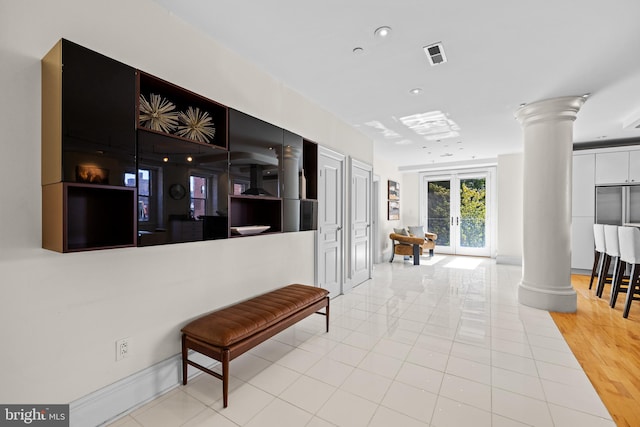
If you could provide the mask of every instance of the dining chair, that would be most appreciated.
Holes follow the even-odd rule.
[[[619,245],[618,226],[614,225],[604,225],[603,228],[605,240],[605,250],[602,267],[598,279],[598,285],[596,289],[596,295],[601,299],[605,284],[612,284],[612,291],[618,281],[620,272],[620,258]],[[611,265],[613,265],[613,270],[611,275],[608,274]]]
[[[638,279],[640,275],[640,228],[624,226],[618,228],[621,260],[632,267],[629,278],[629,284],[627,288],[625,306],[623,312],[623,317],[627,318],[630,310],[631,304],[633,300],[640,300],[640,289],[638,289]]]
[[[605,247],[604,224],[594,224],[593,226],[595,247],[594,252],[594,259],[589,287],[589,289],[592,289],[593,283],[595,277],[599,277],[599,273],[601,268],[602,256],[605,252]]]

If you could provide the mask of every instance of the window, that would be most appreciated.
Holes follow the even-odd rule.
[[[233,194],[236,195],[240,195],[244,193],[248,188],[249,187],[247,183],[242,183],[237,181],[233,183]]]
[[[148,222],[150,219],[150,215],[152,212],[151,206],[152,188],[152,172],[148,169],[139,169],[138,172],[137,182],[138,188],[138,222]],[[125,173],[125,182],[126,186],[135,187],[136,183],[136,178],[134,173]]]
[[[207,199],[208,191],[207,178],[199,176],[191,175],[190,178],[190,212],[193,218],[199,218],[207,214]]]

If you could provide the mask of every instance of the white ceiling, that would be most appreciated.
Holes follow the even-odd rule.
[[[522,150],[522,132],[513,114],[521,104],[559,96],[590,94],[575,123],[574,138],[576,143],[599,142],[611,144],[618,140],[640,138],[640,128],[623,129],[623,123],[640,119],[640,0],[483,0],[447,0],[438,2],[423,0],[329,0],[315,1],[293,0],[154,0],[177,16],[199,28],[216,40],[374,139],[376,156],[382,156],[406,170],[424,167],[435,163],[476,161]],[[431,142],[401,123],[400,118],[439,110],[459,126],[459,136]],[[441,41],[449,62],[431,67],[422,47]],[[374,38],[374,30],[381,26],[392,27],[391,36],[384,40]],[[408,92],[417,86],[423,90],[418,96]],[[352,52],[357,46],[364,50],[358,55]]]

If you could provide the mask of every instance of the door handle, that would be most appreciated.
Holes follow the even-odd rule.
[[[459,217],[456,217],[456,225],[459,225]]]
[[[342,228],[343,227],[339,226],[336,228],[336,231],[340,231]]]
[[[451,218],[451,225],[452,227],[454,223],[454,219],[452,216]]]

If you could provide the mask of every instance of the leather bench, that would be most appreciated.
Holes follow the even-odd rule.
[[[190,322],[182,328],[182,352],[183,384],[187,385],[187,366],[191,365],[223,381],[223,406],[228,407],[229,362],[252,348],[313,313],[326,316],[326,331],[329,332],[329,292],[321,288],[299,284],[292,284],[204,315]],[[189,349],[221,362],[221,374],[188,359]],[[324,307],[326,312],[318,312]]]

